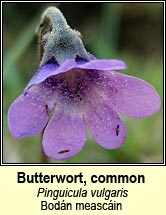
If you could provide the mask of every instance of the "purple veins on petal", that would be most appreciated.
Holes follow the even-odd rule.
[[[122,146],[125,140],[126,134],[126,130],[124,125],[122,121],[119,117],[116,112],[115,112],[105,104],[96,104],[95,106],[91,106],[88,111],[85,115],[85,120],[89,129],[91,134],[96,142],[101,146],[107,149],[113,149],[118,148]]]
[[[15,138],[22,138],[26,136],[29,136],[34,135],[42,131],[46,124],[48,120],[48,116],[46,112],[46,109],[45,102],[39,99],[40,95],[37,94],[31,91],[26,94],[27,95],[22,95],[17,98],[12,104],[9,109],[8,114],[8,120],[9,128],[12,134]]]
[[[44,133],[43,138],[43,150],[47,156],[58,160],[67,159],[74,156],[75,155],[81,151],[85,143],[86,139],[86,132],[83,120],[81,116],[72,114],[72,113],[58,111],[55,108],[55,112],[53,116],[47,126]]]

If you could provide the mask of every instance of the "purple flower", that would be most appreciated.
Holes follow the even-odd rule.
[[[125,141],[126,133],[125,125],[119,117],[117,112],[133,118],[145,118],[155,113],[160,107],[160,100],[159,96],[151,85],[140,79],[119,73],[115,71],[126,69],[125,63],[118,60],[101,60],[95,59],[92,55],[87,54],[88,60],[77,55],[73,58],[69,58],[59,61],[57,57],[53,56],[47,61],[42,63],[34,77],[30,81],[25,89],[23,94],[18,97],[11,105],[8,112],[8,122],[10,131],[15,138],[23,138],[23,137],[37,134],[44,130],[42,144],[44,152],[47,156],[58,160],[71,158],[82,150],[86,140],[86,126],[89,128],[90,132],[97,144],[107,149],[113,149],[121,147]]]

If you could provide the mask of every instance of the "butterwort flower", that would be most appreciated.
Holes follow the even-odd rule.
[[[39,68],[37,72],[27,85],[23,93],[11,105],[8,112],[8,123],[11,134],[16,138],[22,138],[26,136],[34,135],[44,131],[42,142],[43,151],[47,156],[58,160],[70,158],[79,153],[82,149],[86,141],[86,127],[88,127],[90,132],[97,144],[106,149],[115,149],[120,147],[124,144],[126,136],[126,131],[124,123],[119,117],[117,113],[123,114],[129,117],[138,118],[144,118],[150,116],[160,109],[160,100],[159,96],[153,87],[148,83],[138,78],[118,73],[117,70],[122,70],[126,69],[125,63],[119,60],[112,59],[99,60],[85,50],[79,33],[68,26],[65,19],[62,14],[57,8],[52,7],[47,9],[43,15],[41,23],[38,30],[41,46],[41,60]]]

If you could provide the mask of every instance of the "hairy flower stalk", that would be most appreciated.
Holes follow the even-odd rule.
[[[119,117],[117,112],[121,113],[129,117],[138,118],[145,118],[155,113],[160,107],[160,100],[159,96],[152,86],[143,80],[130,76],[121,74],[115,71],[126,69],[125,63],[119,60],[112,59],[99,60],[89,53],[85,49],[81,39],[80,33],[70,28],[61,12],[56,7],[50,7],[43,14],[38,31],[41,47],[41,59],[39,68],[37,72],[27,85],[23,93],[11,105],[8,112],[8,122],[10,131],[15,138],[21,138],[39,133],[44,129],[42,144],[44,153],[49,157],[59,160],[72,157],[81,151],[86,141],[86,132],[85,125],[89,128],[90,132],[97,144],[107,149],[114,149],[122,146],[125,141],[126,135],[125,125]]]

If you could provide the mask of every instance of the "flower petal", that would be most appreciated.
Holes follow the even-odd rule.
[[[113,60],[91,60],[91,61],[84,64],[79,65],[78,67],[84,69],[100,70],[122,70],[126,69],[126,66],[124,62],[119,60],[111,59]]]
[[[40,100],[39,95],[37,96],[36,92],[31,91],[26,95],[22,95],[17,98],[11,105],[8,112],[8,123],[10,131],[15,138],[22,138],[26,136],[33,135],[34,135],[42,131],[42,130],[45,126],[48,120],[48,116],[46,110],[46,106],[44,102]]]
[[[45,130],[43,137],[43,150],[47,156],[57,160],[61,160],[70,158],[80,152],[84,145],[86,140],[86,132],[83,120],[80,116],[76,116],[68,114],[69,113],[57,111],[55,108],[55,112],[53,116]]]
[[[72,69],[76,67],[76,62],[72,59],[68,60],[66,60],[61,66],[57,66],[59,65],[54,63],[47,64],[39,68],[37,72],[29,82],[24,91],[26,92],[32,85],[41,83],[49,77],[55,75],[62,73],[63,73]]]
[[[106,105],[102,104],[95,104],[97,105],[91,107],[85,116],[85,120],[90,130],[90,132],[96,142],[101,146],[107,149],[113,149],[118,148],[122,146],[125,140],[126,135],[126,131],[125,127],[123,123],[116,113]]]
[[[153,114],[160,109],[160,98],[159,96],[153,87],[148,83],[140,79],[130,76],[125,75],[115,72],[114,71],[114,76],[110,82],[108,83],[109,85],[109,89],[108,94],[110,101],[110,106],[116,111],[129,117],[140,118],[144,118],[149,116]]]

